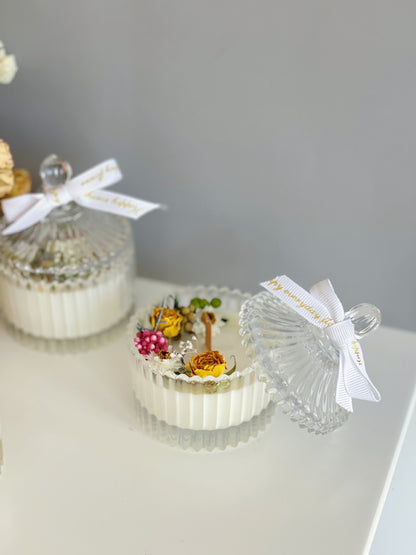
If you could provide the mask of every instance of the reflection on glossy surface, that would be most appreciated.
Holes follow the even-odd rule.
[[[259,415],[254,417],[249,421],[236,426],[229,427],[225,429],[211,430],[195,430],[185,429],[170,425],[151,414],[143,407],[138,399],[134,396],[135,402],[138,428],[145,433],[155,439],[174,447],[178,447],[185,450],[189,449],[194,451],[211,452],[218,450],[222,451],[228,448],[233,448],[243,445],[256,438],[260,434],[265,431],[270,422],[275,410],[275,403],[270,403]]]

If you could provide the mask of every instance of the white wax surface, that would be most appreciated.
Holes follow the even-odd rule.
[[[215,315],[216,319],[226,318],[227,322],[220,328],[220,333],[212,337],[212,350],[220,352],[226,359],[228,370],[232,368],[234,364],[233,359],[234,355],[237,362],[237,369],[242,370],[250,365],[250,360],[247,356],[244,348],[241,344],[241,337],[239,334],[239,315],[234,313],[223,313],[219,311]],[[203,352],[207,350],[204,337],[198,337],[197,352]]]

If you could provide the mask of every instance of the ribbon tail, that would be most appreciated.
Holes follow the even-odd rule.
[[[138,219],[151,211],[162,207],[160,205],[125,195],[102,190],[95,190],[74,199],[76,203],[87,208],[99,210],[134,219]]]
[[[40,200],[44,196],[41,194],[25,194],[1,200],[1,206],[5,217],[7,222],[13,222],[26,212],[30,208]]]
[[[381,397],[380,393],[371,381],[365,370],[364,362],[359,367],[353,357],[347,348],[343,348],[340,352],[340,367],[337,386],[336,400],[339,405],[352,413],[352,398],[363,400],[376,402],[380,401]]]
[[[346,366],[345,354],[341,350],[339,354],[340,358],[340,361],[338,377],[336,391],[336,403],[343,408],[349,412],[353,412],[352,399],[347,386],[345,378]]]
[[[32,197],[32,199],[23,199],[26,201],[19,206],[22,208],[26,207],[26,210],[19,210],[19,214],[16,216],[16,220],[2,231],[2,235],[7,235],[16,233],[24,230],[30,227],[44,218],[52,211],[53,206],[49,204],[43,195],[40,195],[40,200],[34,199],[35,203],[28,201],[32,200],[35,195],[23,195],[28,197]],[[6,216],[6,219],[9,219],[9,215],[13,213],[6,208],[5,212]],[[12,207],[15,215],[17,212],[16,207]],[[2,203],[4,209],[5,200]],[[15,200],[14,199],[7,199],[7,201]],[[20,197],[15,197],[17,201]]]
[[[345,381],[346,387],[351,397],[358,399],[377,402],[380,401],[381,397],[379,392],[371,381],[364,368],[359,368],[355,363],[351,356],[349,359],[345,375]]]
[[[68,190],[73,198],[80,197],[98,189],[102,189],[114,184],[121,180],[123,176],[115,159],[110,159],[97,165],[67,182],[66,186]]]

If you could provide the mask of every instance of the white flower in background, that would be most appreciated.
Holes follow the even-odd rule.
[[[15,57],[14,55],[7,55],[5,48],[2,42],[0,40],[0,84],[9,84],[13,79],[18,69]]]
[[[183,366],[180,355],[178,353],[172,352],[170,354],[170,358],[161,360],[158,355],[152,352],[148,357],[148,363],[155,366],[163,375],[169,372],[179,371]]]

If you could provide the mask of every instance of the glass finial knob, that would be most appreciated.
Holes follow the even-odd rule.
[[[362,303],[351,308],[345,315],[348,318],[350,318],[354,325],[356,338],[360,338],[364,336],[378,328],[381,322],[381,313],[379,309],[373,305],[366,303]]]
[[[40,176],[42,180],[42,186],[46,191],[52,187],[66,183],[72,176],[72,169],[70,164],[66,161],[62,160],[55,154],[52,154],[45,158],[40,167]]]

